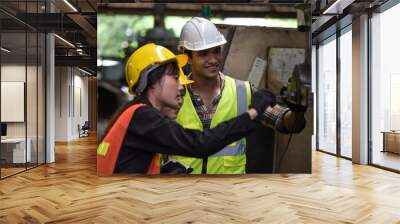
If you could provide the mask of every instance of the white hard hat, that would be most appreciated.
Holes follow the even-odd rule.
[[[186,22],[182,29],[180,36],[180,42],[179,40],[178,50],[184,49],[194,51],[199,51],[211,48],[225,44],[226,40],[216,27],[212,22],[204,18],[198,17],[194,17],[187,22]]]

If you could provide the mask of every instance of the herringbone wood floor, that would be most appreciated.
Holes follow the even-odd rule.
[[[400,175],[368,166],[351,165],[351,162],[318,152],[313,152],[313,175],[254,175],[223,177],[150,177],[127,176],[97,177],[95,171],[95,139],[91,136],[80,141],[57,145],[56,163],[40,167],[7,179],[0,181],[0,223],[173,223],[374,223],[400,223]]]

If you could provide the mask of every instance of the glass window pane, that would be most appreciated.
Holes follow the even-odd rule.
[[[38,129],[37,120],[37,103],[38,105],[37,98],[38,98],[37,93],[38,70],[37,66],[38,60],[38,52],[37,45],[38,37],[36,32],[28,32],[27,35],[28,60],[27,63],[27,79],[26,83],[27,93],[26,97],[27,109],[27,141],[29,145],[30,150],[28,162],[27,167],[32,167],[37,165],[37,135]]]
[[[372,143],[372,163],[398,170],[400,170],[400,112],[399,108],[400,84],[400,66],[398,54],[400,51],[400,27],[397,25],[400,20],[400,3],[384,12],[373,16],[371,21],[372,23],[372,74],[371,81],[372,95],[371,99]]]
[[[318,149],[325,151],[332,153],[336,153],[336,41],[335,39],[323,45],[320,45],[318,49]]]
[[[340,117],[341,125],[340,123],[341,131],[341,138],[340,136],[341,144],[341,155],[347,157],[352,158],[352,34],[351,30],[343,34],[340,38],[340,70],[341,68],[340,77]]]
[[[43,13],[45,9],[45,1],[27,1],[23,0],[7,1],[0,1],[0,7],[11,13],[10,15],[0,11],[0,32],[1,58],[0,64],[1,68],[1,88],[2,93],[0,109],[2,113],[15,116],[13,118],[2,116],[1,120],[2,124],[2,134],[0,164],[1,170],[1,178],[8,176],[45,162],[45,74],[45,35],[39,32],[32,27],[25,24],[23,20],[39,19],[35,13]],[[11,14],[20,19],[15,19]]]
[[[26,161],[30,159],[30,144],[26,142],[25,100],[26,82],[26,32],[1,32],[1,48],[7,50],[1,50],[1,104],[0,108],[1,112],[1,123],[3,124],[6,133],[2,133],[1,148],[1,170],[2,178],[25,170]]]
[[[45,61],[46,57],[45,48],[45,35],[41,32],[38,37],[39,38],[38,45],[38,56],[39,60],[38,67],[38,80],[37,78],[38,84],[38,144],[37,142],[38,148],[38,164],[42,164],[45,163]]]

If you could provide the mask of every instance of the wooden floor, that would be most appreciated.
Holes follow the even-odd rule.
[[[313,151],[313,175],[255,175],[223,177],[140,177],[125,176],[97,177],[95,171],[95,138],[85,138],[79,142],[57,145],[56,163],[34,169],[0,181],[0,223],[173,223],[382,223],[400,223],[400,175],[369,166],[352,165],[350,161]]]
[[[9,176],[14,175],[21,172],[25,171],[29,169],[32,169],[38,166],[37,164],[27,164],[27,166],[26,168],[24,164],[18,164],[18,167],[14,167],[0,168],[1,170],[0,169],[1,174],[1,178],[5,178]]]
[[[1,170],[1,178],[2,178],[18,173],[26,170],[25,166],[24,168],[19,168],[19,167],[17,168],[0,168]]]

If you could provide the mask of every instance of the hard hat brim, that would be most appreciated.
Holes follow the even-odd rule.
[[[178,47],[178,50],[181,51],[187,49],[185,50],[196,51],[200,51],[210,49],[215,47],[222,46],[228,42],[224,39],[223,40],[219,42],[206,45],[199,47],[191,47],[186,44],[182,42],[181,41]]]
[[[185,85],[193,83],[194,81],[189,79],[183,72],[181,68],[179,68],[180,72],[179,78],[179,82],[181,85]]]
[[[186,85],[194,82],[194,81],[189,79],[184,73],[182,70],[182,67],[186,65],[188,61],[188,56],[185,54],[180,54],[176,56],[176,60],[179,68],[179,81],[181,85]]]
[[[176,60],[179,67],[181,68],[187,64],[188,60],[188,56],[185,54],[178,54],[180,55],[176,55]]]

